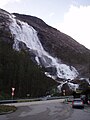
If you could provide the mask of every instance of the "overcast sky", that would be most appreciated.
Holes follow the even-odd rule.
[[[77,41],[85,46],[90,49],[90,30],[90,0],[0,0],[0,8],[1,8],[8,11],[8,12],[13,13],[13,12],[18,13],[24,14],[31,15],[38,17],[45,21],[45,22],[51,26],[56,28],[62,32],[63,32],[74,38]]]

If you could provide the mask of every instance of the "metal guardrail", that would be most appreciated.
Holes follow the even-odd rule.
[[[50,100],[59,99],[63,99],[72,100],[73,98],[73,96],[60,96],[58,97],[44,97],[38,98],[28,99],[24,99],[10,100],[1,100],[0,103],[1,104],[16,103],[23,102],[28,102],[37,101]]]
[[[0,104],[2,104],[15,103],[24,102],[28,102],[37,101],[41,101],[43,99],[39,98],[35,98],[33,99],[23,99],[11,100],[2,100],[1,99]]]
[[[17,103],[19,101],[15,100],[2,100],[1,99],[0,104],[4,104],[13,103]]]

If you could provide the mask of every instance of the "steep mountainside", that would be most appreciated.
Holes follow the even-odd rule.
[[[89,78],[90,72],[90,62],[89,64],[90,56],[90,50],[81,45],[72,38],[66,34],[62,33],[56,29],[51,27],[39,18],[31,16],[18,14],[17,13],[11,14],[1,9],[0,10],[0,88],[2,92],[6,97],[6,94],[10,96],[12,87],[16,87],[15,92],[16,97],[24,97],[28,94],[32,97],[37,97],[45,95],[54,89],[55,89],[59,82],[59,89],[61,89],[62,85],[68,81],[69,78],[69,81],[68,86],[70,87],[76,85],[75,90],[77,86],[78,87],[77,83],[72,82],[71,84],[70,79],[71,81],[77,78],[81,78],[85,77]],[[88,80],[87,80],[89,85],[90,81]],[[75,88],[70,88],[73,89]]]
[[[39,39],[41,42],[45,50],[49,52],[52,56],[59,58],[64,62],[68,64],[73,65],[77,68],[80,73],[81,74],[86,76],[89,75],[88,72],[88,65],[90,57],[90,50],[89,50],[82,45],[75,41],[74,39],[67,35],[48,25],[43,21],[40,19],[36,17],[30,16],[14,13],[15,16],[22,21],[26,22],[30,25],[32,26],[37,30]]]
[[[28,96],[26,95],[30,95],[31,99],[33,97],[39,97],[45,95],[46,95],[47,91],[52,91],[50,90],[54,88],[52,87],[56,87],[57,84],[58,83],[51,79],[52,78],[46,77],[46,76],[42,68],[41,68],[34,63],[36,62],[33,62],[33,54],[30,54],[27,49],[25,44],[21,42],[20,45],[24,47],[23,48],[25,48],[25,50],[23,49],[21,51],[17,51],[13,49],[14,39],[13,41],[13,36],[12,36],[9,28],[9,24],[10,20],[8,14],[10,14],[5,11],[1,10],[0,11],[0,97],[1,99],[10,98],[11,100],[11,88],[14,87],[15,87],[15,97],[22,98],[24,98]]]

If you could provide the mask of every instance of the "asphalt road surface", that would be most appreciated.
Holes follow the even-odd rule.
[[[87,105],[86,104],[84,109],[73,109],[73,112],[69,118],[65,120],[90,120],[90,106]]]
[[[10,114],[0,115],[0,120],[90,120],[90,110],[89,106],[87,109],[87,107],[84,109],[72,109],[70,104],[68,104],[62,103],[62,100],[51,100],[47,101],[41,101],[37,102],[23,103],[17,103],[13,105],[17,106],[17,108],[16,112]]]

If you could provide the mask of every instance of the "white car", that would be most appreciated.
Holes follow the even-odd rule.
[[[72,102],[72,108],[84,108],[84,104],[82,100],[80,99],[74,99]]]

